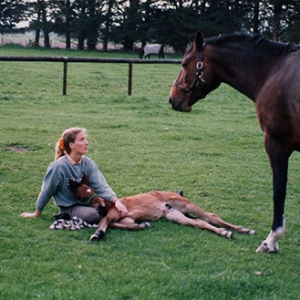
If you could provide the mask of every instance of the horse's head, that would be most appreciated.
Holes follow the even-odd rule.
[[[69,178],[69,182],[71,189],[73,192],[75,198],[78,202],[79,204],[84,205],[89,205],[98,209],[100,216],[103,217],[107,214],[107,208],[104,200],[95,194],[95,190],[92,187],[88,186],[88,177],[85,172],[83,175],[81,182],[76,181],[71,178]]]
[[[220,80],[215,74],[204,54],[208,50],[204,42],[202,33],[197,31],[192,47],[186,51],[182,63],[182,68],[171,89],[169,98],[169,102],[172,106],[173,109],[188,112],[190,112],[193,104],[197,102],[199,99],[203,99],[208,93],[220,85]]]

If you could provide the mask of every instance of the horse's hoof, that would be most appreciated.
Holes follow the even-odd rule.
[[[254,235],[255,234],[255,230],[250,230],[246,233],[249,235]]]
[[[183,195],[183,190],[179,190],[178,193],[179,195],[183,197],[184,193]]]
[[[150,227],[150,223],[146,222],[142,222],[142,224],[141,222],[139,226],[141,227],[139,228],[146,228]]]
[[[267,242],[263,242],[260,246],[261,247],[257,248],[256,253],[277,253],[278,251],[278,246],[274,245],[273,247],[269,247],[268,243]]]
[[[225,235],[223,236],[228,239],[233,238],[233,233],[231,231],[227,231]]]
[[[98,235],[94,234],[90,237],[90,241],[99,241],[100,239]]]

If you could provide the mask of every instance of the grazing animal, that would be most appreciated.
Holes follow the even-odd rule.
[[[273,222],[270,233],[255,252],[278,252],[278,240],[283,237],[285,229],[284,214],[288,166],[288,160],[294,150],[300,151],[300,55],[299,46],[289,43],[280,43],[271,41],[260,35],[254,34],[238,33],[209,38],[204,40],[202,35],[199,31],[195,37],[193,45],[185,53],[182,63],[182,68],[170,91],[169,102],[175,110],[187,112],[191,111],[192,107],[199,99],[203,99],[207,94],[218,87],[222,81],[241,92],[255,102],[257,117],[262,130],[264,134],[265,148],[269,158],[273,176],[273,199],[274,207]]]
[[[117,210],[113,204],[102,199],[95,194],[93,189],[88,186],[88,178],[86,174],[83,174],[81,183],[69,179],[70,185],[76,199],[83,203],[100,209],[104,217],[100,221],[99,226],[95,233],[91,236],[90,240],[100,240],[104,235],[108,227],[123,229],[132,229],[134,230],[141,229],[151,226],[147,221],[152,221],[157,220],[163,217],[180,224],[192,226],[196,228],[209,230],[214,232],[221,236],[228,238],[232,238],[232,232],[225,229],[216,227],[217,226],[227,227],[240,233],[246,233],[250,235],[255,234],[254,230],[247,229],[241,226],[238,226],[225,222],[215,214],[205,212],[200,208],[182,196],[173,192],[161,191],[152,191],[148,193],[121,198],[119,199],[127,209],[127,216],[121,217],[121,213]],[[107,214],[102,212],[107,208]],[[135,223],[137,221],[142,223]]]
[[[146,44],[141,50],[139,56],[140,59],[149,57],[148,58],[150,59],[150,55],[153,54],[158,55],[159,60],[164,58],[164,45],[158,44]]]

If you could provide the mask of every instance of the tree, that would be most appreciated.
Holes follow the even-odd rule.
[[[24,1],[20,0],[0,0],[0,31],[3,33],[9,31],[15,27],[17,23],[18,23],[24,19],[24,16],[26,8]]]
[[[32,20],[30,23],[29,28],[36,32],[35,39],[35,46],[39,46],[40,32],[43,31],[44,35],[44,46],[47,48],[51,48],[50,39],[49,35],[53,30],[54,22],[54,18],[55,12],[57,8],[56,4],[56,0],[37,0],[37,2],[30,3],[30,16]]]
[[[72,26],[71,26],[73,18],[73,8],[71,4],[71,0],[58,0],[57,3],[57,9],[55,13],[54,11],[54,22],[53,31],[58,34],[63,35],[65,36],[66,40],[66,49],[70,49],[71,48],[71,44]]]
[[[124,51],[132,51],[134,43],[138,40],[137,32],[138,24],[140,24],[141,20],[140,9],[140,1],[138,0],[129,0],[129,6],[125,7],[123,23],[120,29],[121,29],[122,35],[122,42],[124,49]]]

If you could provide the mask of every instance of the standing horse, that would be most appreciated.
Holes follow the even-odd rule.
[[[288,161],[290,156],[294,150],[300,151],[300,54],[299,47],[294,44],[288,44],[273,42],[260,35],[239,34],[223,35],[203,40],[203,36],[199,31],[195,37],[192,47],[186,52],[182,62],[182,68],[171,89],[169,102],[175,110],[189,112],[197,101],[204,98],[210,92],[219,86],[221,82],[226,83],[248,97],[255,102],[257,117],[262,130],[264,134],[265,148],[269,158],[273,176],[273,200],[274,204],[273,221],[270,233],[255,252],[278,252],[278,240],[283,237],[285,229],[284,210],[287,183]]]
[[[164,45],[158,44],[147,44],[141,49],[139,57],[140,59],[149,57],[148,58],[150,59],[150,55],[153,54],[158,55],[159,60],[161,57],[163,60],[164,56]]]

